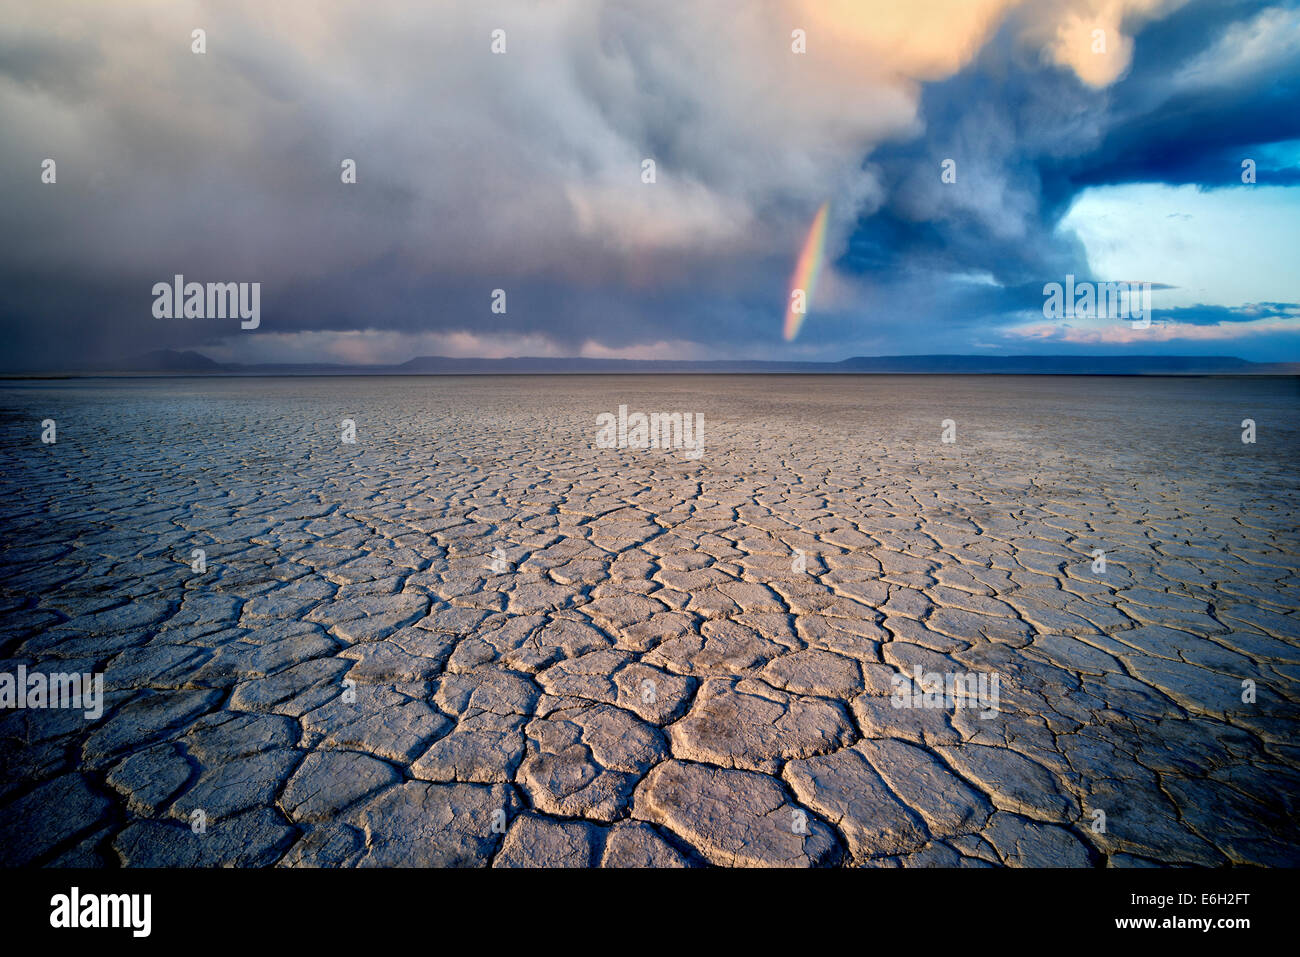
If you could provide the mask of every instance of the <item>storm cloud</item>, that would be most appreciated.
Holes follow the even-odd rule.
[[[453,3],[10,3],[0,30],[0,167],[3,183],[0,314],[8,369],[62,368],[166,345],[239,361],[394,361],[420,354],[838,358],[853,354],[1038,348],[1045,337],[1028,333],[1045,282],[1089,273],[1096,250],[1060,223],[1085,191],[1147,183],[1241,190],[1241,158],[1254,156],[1260,182],[1295,192],[1300,68],[1300,20],[1293,5],[1112,0],[697,3],[659,0]],[[254,333],[217,320],[156,320],[149,289],[179,274],[199,282],[261,282],[262,323]],[[830,203],[829,264],[799,340],[786,344],[779,334],[791,270],[815,211]],[[1255,317],[1294,351],[1293,309]],[[1244,302],[1207,301],[1241,331]],[[41,182],[44,159],[57,162],[57,182]],[[509,297],[505,314],[490,309],[494,289]],[[343,161],[356,162],[356,184],[341,182]],[[1151,338],[1152,348],[1177,351],[1178,338]],[[955,161],[956,183],[940,180],[943,160]],[[193,30],[205,31],[206,53],[192,52]],[[644,160],[655,161],[654,183],[643,182]],[[799,30],[808,52],[792,51]]]

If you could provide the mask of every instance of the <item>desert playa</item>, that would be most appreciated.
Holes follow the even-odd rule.
[[[557,376],[28,381],[0,385],[0,673],[103,674],[102,715],[49,707],[0,711],[0,851],[5,865],[106,866],[1114,866],[1300,863],[1296,800],[1300,792],[1300,540],[1296,488],[1300,396],[1295,379],[861,376]],[[647,413],[692,413],[708,422],[703,453],[597,444],[597,417],[621,406]],[[45,419],[57,422],[57,442],[39,441]]]

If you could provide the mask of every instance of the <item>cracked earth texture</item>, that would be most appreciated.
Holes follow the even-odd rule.
[[[874,377],[524,377],[10,382],[0,387],[4,465],[0,488],[0,671],[103,672],[107,704],[98,721],[69,710],[0,711],[0,857],[6,865],[605,865],[1140,866],[1298,863],[1300,645],[1296,380]],[[595,417],[619,406],[705,415],[705,455],[595,448]],[[969,708],[893,708],[891,676],[925,672],[998,674],[1001,700],[992,719]],[[38,442],[44,418],[57,420],[57,445]],[[340,443],[340,419],[356,420],[357,444]],[[940,443],[940,420],[956,421],[957,443]],[[1258,422],[1257,444],[1241,443],[1244,417]],[[206,550],[207,572],[191,571],[192,549]],[[1094,548],[1106,550],[1106,572],[1092,571]]]

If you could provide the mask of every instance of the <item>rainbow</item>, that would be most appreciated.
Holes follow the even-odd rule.
[[[787,297],[784,325],[784,340],[794,341],[811,304],[813,293],[824,261],[827,218],[829,204],[828,200],[817,211],[795,267]],[[804,313],[794,312],[794,290],[804,290]]]

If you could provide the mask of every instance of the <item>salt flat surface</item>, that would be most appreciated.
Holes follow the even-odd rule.
[[[0,383],[0,671],[103,673],[106,702],[96,721],[68,709],[0,711],[0,862],[64,865],[979,865],[1299,864],[1300,539],[1297,505],[1300,393],[1295,380],[901,377],[400,378],[75,380]],[[704,415],[704,451],[596,447],[597,415],[628,410]],[[997,707],[896,707],[895,677],[925,673],[999,679]],[[42,420],[56,420],[57,443],[41,444]],[[355,422],[356,443],[341,442],[342,419]],[[1244,418],[1256,422],[1256,442],[1241,442]]]

